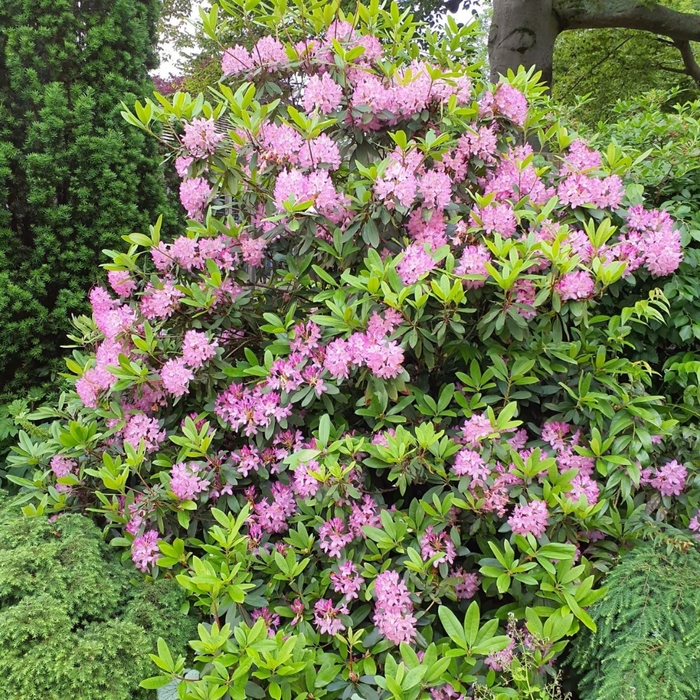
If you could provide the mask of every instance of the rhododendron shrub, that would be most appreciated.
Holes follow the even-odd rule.
[[[697,513],[696,465],[677,463],[663,446],[674,421],[663,420],[659,397],[649,394],[650,370],[627,352],[626,335],[651,320],[663,322],[666,303],[659,291],[612,316],[596,312],[612,283],[643,271],[660,279],[674,272],[683,255],[672,219],[628,197],[614,150],[600,154],[529,106],[539,89],[524,73],[494,86],[480,84],[473,69],[451,62],[449,47],[466,35],[454,25],[419,41],[410,17],[372,5],[345,17],[331,5],[310,4],[298,9],[258,5],[253,19],[270,30],[252,51],[236,46],[222,49],[223,81],[209,99],[181,94],[138,105],[128,120],[175,145],[181,199],[192,220],[181,237],[165,242],[156,223],[147,234],[127,235],[128,250],[108,252],[111,289],[92,290],[93,321],[81,320],[83,349],[69,361],[79,399],[67,402],[46,442],[24,435],[12,458],[15,482],[40,499],[27,512],[89,509],[108,521],[113,545],[126,547],[136,568],[154,577],[172,570],[212,624],[193,645],[201,664],[221,658],[202,681],[184,680],[180,697],[352,697],[465,697],[476,683],[513,698],[512,673],[525,636],[543,674],[580,626],[594,626],[585,608],[600,597],[596,584],[622,540],[634,537],[649,517],[684,524]],[[147,681],[151,688],[183,675],[184,663],[160,655],[164,675]],[[217,34],[217,7],[205,19],[205,30]],[[548,143],[546,156],[527,144]]]

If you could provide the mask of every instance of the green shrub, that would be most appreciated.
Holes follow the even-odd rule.
[[[131,583],[129,573],[104,543],[101,533],[89,518],[76,514],[63,514],[51,522],[45,518],[26,518],[15,506],[3,502],[0,506],[0,697],[20,700],[124,700],[149,696],[137,687],[148,667],[148,653],[155,650],[155,640],[159,637],[170,639],[177,649],[182,649],[195,629],[191,619],[179,611],[184,599],[179,587],[167,580]]]
[[[582,700],[697,700],[700,694],[700,552],[696,543],[690,543],[683,539],[674,541],[667,540],[642,544],[624,556],[606,579],[608,594],[588,610],[597,624],[596,633],[584,633],[576,639],[572,651],[573,666],[583,674],[579,686]]]
[[[168,204],[156,144],[122,122],[119,102],[150,94],[153,88],[146,72],[155,65],[154,32],[159,0],[76,3],[72,0],[22,0],[0,4],[0,247],[0,317],[4,320],[0,345],[0,396],[49,379],[48,367],[56,368],[72,315],[86,310],[86,293],[97,280],[100,251],[113,246],[125,235],[163,212],[171,225],[175,220],[172,206]]]
[[[113,544],[149,576],[175,575],[205,618],[194,646],[202,679],[180,686],[187,697],[367,699],[465,696],[487,689],[498,697],[515,698],[530,684],[535,698],[570,636],[593,623],[586,610],[602,594],[597,584],[621,545],[638,536],[651,517],[686,524],[698,511],[697,456],[678,463],[666,440],[676,424],[664,415],[663,399],[649,390],[653,375],[627,338],[652,322],[666,323],[667,302],[658,289],[683,260],[680,234],[669,214],[648,209],[641,189],[622,180],[631,162],[615,146],[597,153],[557,124],[549,129],[535,77],[522,72],[494,87],[453,53],[472,33],[451,23],[442,35],[427,35],[396,7],[361,6],[347,18],[323,0],[297,4],[242,1],[206,15],[205,30],[214,38],[243,14],[266,32],[253,49],[230,47],[223,54],[224,81],[209,96],[179,93],[124,113],[130,123],[169,142],[176,150],[182,201],[192,216],[186,234],[166,244],[159,223],[126,237],[130,248],[108,251],[110,285],[92,290],[93,318],[81,320],[81,348],[68,363],[81,402],[43,427],[49,439],[23,433],[9,458],[10,477],[35,515],[87,508],[110,521]],[[649,294],[628,307],[617,304],[611,290],[624,279],[649,283]],[[159,650],[160,675],[146,681],[153,688],[181,678],[186,663]],[[530,142],[548,143],[547,152],[533,152]]]

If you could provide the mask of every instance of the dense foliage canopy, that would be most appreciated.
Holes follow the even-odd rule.
[[[484,84],[468,61],[471,30],[449,21],[443,33],[425,32],[396,6],[360,5],[350,15],[327,3],[241,0],[205,14],[203,31],[221,48],[221,82],[207,94],[156,96],[123,113],[129,123],[173,151],[181,202],[190,219],[183,236],[165,237],[162,219],[107,251],[109,286],[91,290],[92,316],[75,322],[80,347],[68,362],[76,390],[22,418],[30,425],[8,459],[8,478],[37,520],[85,511],[102,521],[111,544],[149,580],[175,577],[202,620],[190,659],[160,643],[153,675],[142,686],[187,698],[423,699],[556,697],[556,661],[572,636],[597,627],[588,609],[602,597],[601,581],[625,549],[658,526],[700,529],[698,453],[678,446],[692,421],[669,406],[655,369],[671,360],[676,330],[668,317],[682,313],[671,293],[694,265],[694,218],[658,184],[625,149],[643,148],[631,127],[597,150],[558,120],[531,73],[511,74],[497,85]],[[230,29],[248,23],[254,42],[229,46]]]
[[[70,328],[70,316],[84,310],[87,292],[96,281],[100,250],[114,245],[121,236],[164,212],[169,223],[174,220],[166,196],[156,145],[123,122],[119,113],[121,100],[130,101],[151,91],[147,70],[154,65],[153,45],[158,0],[79,3],[74,0],[4,2],[0,8],[0,256],[0,312],[4,328],[0,345],[0,392],[6,393],[47,379],[46,368],[55,364]]]

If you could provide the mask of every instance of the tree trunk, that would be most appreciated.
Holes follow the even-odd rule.
[[[552,0],[494,0],[493,15],[488,44],[491,80],[497,82],[500,74],[505,75],[510,67],[515,72],[520,64],[528,68],[534,65],[542,73],[542,80],[551,86],[554,43],[560,31],[558,20],[552,6]]]

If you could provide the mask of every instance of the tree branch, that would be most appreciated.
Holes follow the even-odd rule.
[[[607,28],[623,28],[644,31],[668,37],[681,54],[686,73],[700,86],[700,67],[694,57],[690,41],[700,41],[700,15],[676,11],[660,4],[646,0],[553,0],[553,9],[558,17],[561,30]]]
[[[699,86],[700,84],[700,67],[696,61],[689,41],[678,41],[674,42],[680,52],[686,71]]]
[[[553,10],[557,13],[562,30],[602,28],[623,28],[634,29],[667,36],[675,42],[700,41],[700,15],[675,11],[663,5],[640,0],[553,0]]]

